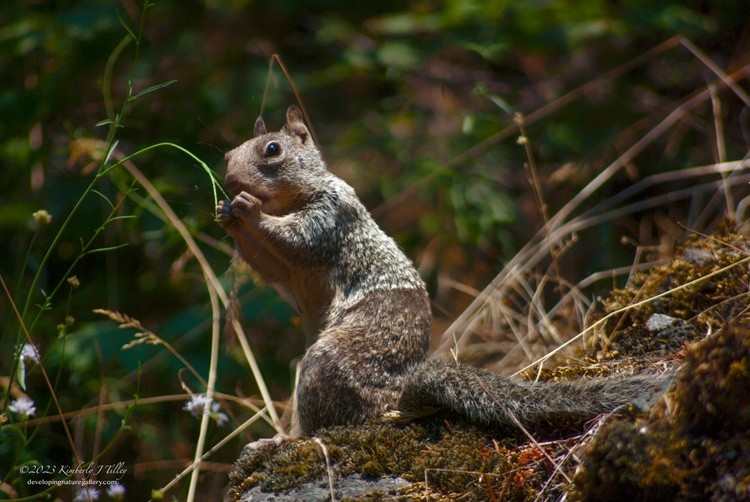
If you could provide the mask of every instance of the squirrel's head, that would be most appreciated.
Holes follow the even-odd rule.
[[[277,132],[267,132],[263,119],[259,117],[255,123],[254,137],[226,154],[227,172],[225,179],[225,187],[230,195],[235,196],[244,190],[262,201],[262,212],[278,216],[287,214],[302,206],[319,186],[321,175],[327,172],[325,165],[307,127],[305,126],[300,109],[292,105],[286,111],[286,124]]]

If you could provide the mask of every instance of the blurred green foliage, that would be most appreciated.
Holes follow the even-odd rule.
[[[0,247],[4,251],[0,274],[20,308],[34,283],[26,323],[36,316],[45,294],[66,280],[70,264],[93,234],[95,247],[113,250],[85,255],[73,269],[81,288],[62,287],[39,317],[32,334],[56,383],[63,411],[95,406],[104,387],[107,402],[180,393],[181,363],[158,347],[146,346],[120,351],[131,335],[91,312],[95,307],[125,312],[169,342],[203,374],[208,366],[209,306],[201,274],[176,231],[148,209],[154,204],[124,170],[114,170],[99,181],[70,224],[51,248],[62,223],[91,182],[98,152],[93,146],[107,137],[107,124],[96,125],[123,109],[122,126],[116,131],[117,149],[128,154],[166,140],[188,149],[221,174],[223,153],[246,139],[263,104],[268,125],[281,124],[284,108],[295,99],[282,72],[274,68],[266,104],[261,103],[271,53],[280,54],[305,103],[331,169],[349,181],[386,229],[422,264],[433,285],[440,273],[459,278],[474,288],[484,286],[508,257],[543,224],[523,167],[527,159],[514,134],[491,139],[512,123],[515,112],[528,114],[678,34],[689,38],[724,68],[735,69],[748,62],[748,1],[588,0],[358,2],[295,0],[158,0],[151,5],[129,0],[10,0],[0,10]],[[667,108],[713,79],[702,63],[679,47],[670,49],[631,71],[586,90],[577,101],[528,126],[528,134],[551,211],[561,206]],[[125,481],[136,500],[173,477],[176,467],[151,469],[151,462],[189,459],[198,426],[177,400],[133,410],[126,431],[118,431],[126,406],[104,414],[102,432],[87,418],[80,450],[89,458],[96,435],[108,446],[105,462],[124,461],[131,467]],[[232,246],[214,223],[211,182],[194,160],[171,148],[142,153],[134,160],[199,240],[217,272],[227,269],[229,257],[217,242]],[[292,310],[272,290],[247,284],[241,290],[246,321],[275,398],[287,397],[291,380],[289,361],[304,349]],[[37,492],[9,466],[27,462],[70,464],[71,458],[57,421],[24,433],[12,426],[0,427],[0,480],[24,495]],[[639,175],[715,161],[711,136],[690,130],[677,140],[692,147],[667,150],[665,142],[655,144],[638,163]],[[20,328],[7,295],[0,295],[0,377],[10,376]],[[231,349],[223,355],[218,390],[255,395],[242,359]],[[740,106],[724,96],[728,158],[745,155]],[[582,268],[617,264],[616,237],[610,227],[579,263]],[[41,417],[55,414],[39,372],[29,371],[28,383]],[[456,315],[467,300],[435,291],[439,312]],[[30,214],[44,208],[54,217],[50,225],[36,225]],[[129,43],[116,58],[113,53],[127,35],[142,33],[141,44]],[[218,494],[224,476],[220,471],[204,488],[206,494]],[[215,458],[229,463],[240,447],[239,441]],[[97,233],[112,209],[109,201],[121,201],[114,220]],[[125,98],[164,84],[128,104]],[[38,267],[49,249],[51,257],[42,271]]]

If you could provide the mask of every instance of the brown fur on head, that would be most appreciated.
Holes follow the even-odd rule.
[[[262,203],[261,210],[266,213],[279,216],[287,214],[302,206],[312,194],[310,190],[317,185],[321,174],[326,171],[319,153],[305,124],[300,109],[291,105],[286,111],[286,122],[279,132],[268,132],[261,116],[256,120],[254,128],[254,137],[228,153],[226,157],[228,166],[225,185],[230,195],[235,196],[244,191],[259,199]]]

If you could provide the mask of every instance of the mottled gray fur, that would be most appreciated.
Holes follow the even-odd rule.
[[[520,425],[528,429],[577,425],[598,415],[609,412],[623,405],[631,404],[646,410],[667,388],[672,379],[673,374],[657,375],[647,374],[634,376],[597,378],[569,381],[548,381],[534,382],[513,378],[480,368],[432,359],[421,363],[411,371],[403,383],[402,392],[397,408],[405,418],[413,418],[440,411],[445,411],[459,415],[475,423],[495,427],[514,428]]]
[[[268,133],[261,118],[256,122],[255,137],[227,154],[228,168],[225,185],[233,201],[220,203],[216,211],[220,223],[235,240],[241,257],[266,280],[286,287],[297,303],[308,337],[308,348],[302,360],[296,398],[297,414],[293,433],[309,435],[321,427],[343,424],[355,424],[397,409],[405,416],[416,416],[443,408],[488,425],[513,426],[512,414],[525,426],[563,418],[589,418],[638,398],[650,390],[663,387],[664,377],[644,377],[560,383],[536,384],[465,366],[425,359],[430,339],[431,312],[426,288],[410,260],[377,225],[349,185],[328,171],[297,107],[288,108],[285,126],[278,132]]]

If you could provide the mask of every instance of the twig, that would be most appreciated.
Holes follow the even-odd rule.
[[[219,341],[221,331],[220,326],[221,314],[216,290],[212,288],[207,288],[209,294],[212,312],[212,329],[210,358],[208,380],[206,387],[206,401],[202,414],[199,435],[195,450],[194,464],[195,468],[192,473],[187,498],[188,502],[194,502],[200,470],[200,462],[203,457],[203,453],[208,427],[210,420],[211,408],[214,398],[214,392],[216,380],[218,363]]]
[[[264,89],[259,116],[262,116],[271,80],[274,63],[278,64],[285,76],[295,96],[296,100],[300,107],[306,121],[315,145],[319,144],[317,135],[314,128],[303,100],[290,74],[279,55],[275,53],[270,57],[266,83]]]
[[[723,124],[721,103],[714,84],[710,84],[708,87],[711,97],[712,109],[714,121],[714,126],[716,138],[717,159],[720,164],[726,162],[726,149]],[[731,192],[728,185],[724,182],[723,189],[726,205],[726,212],[729,217],[735,219],[735,206]],[[726,183],[726,173],[721,173],[722,178]]]
[[[572,481],[561,469],[561,465],[558,465],[546,451],[537,441],[533,436],[523,425],[517,418],[514,414],[509,412],[509,415],[514,423],[530,441],[544,456],[556,469],[560,469],[560,473],[568,483],[572,483]]]
[[[329,454],[328,450],[326,446],[320,438],[314,436],[313,440],[320,448],[323,454],[326,464],[326,470],[328,478],[329,489],[330,497],[331,502],[336,502],[334,487],[334,477]]]

